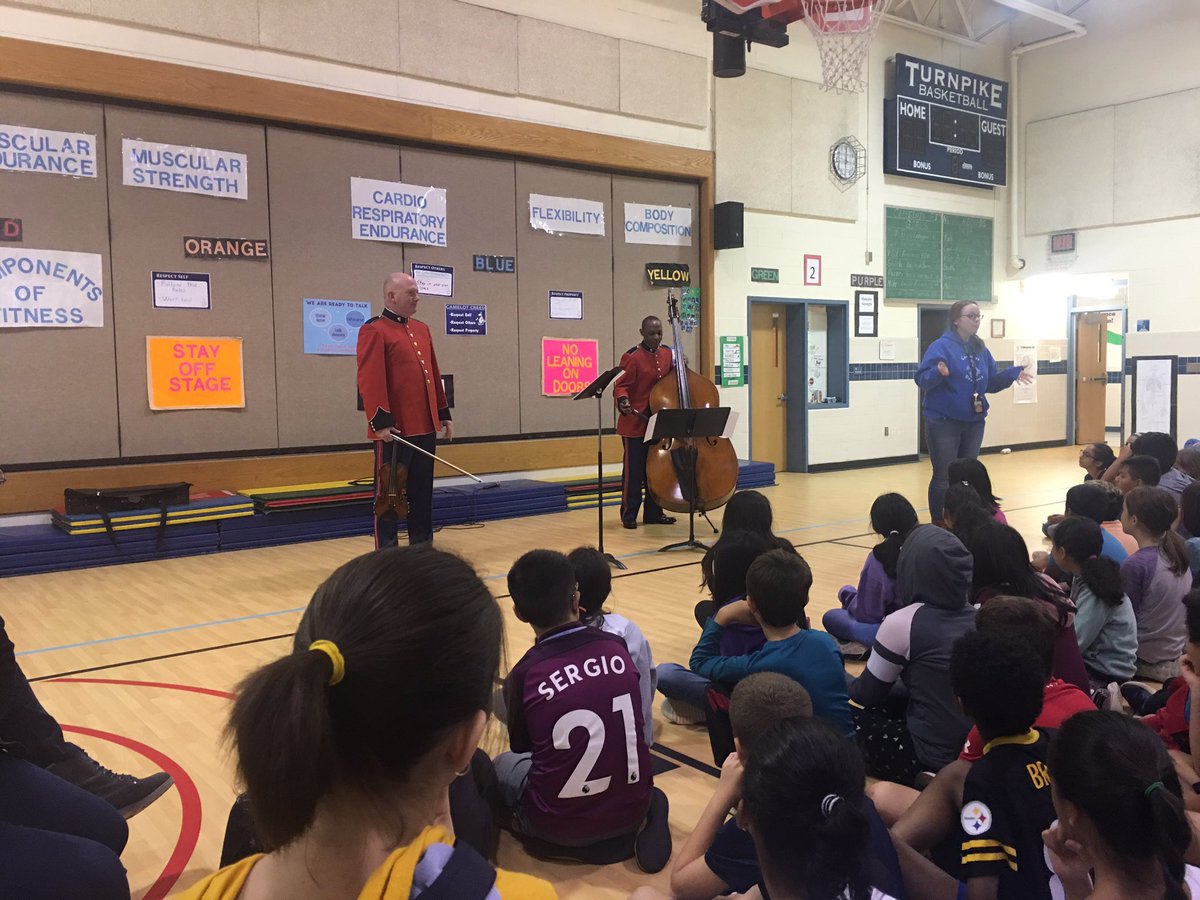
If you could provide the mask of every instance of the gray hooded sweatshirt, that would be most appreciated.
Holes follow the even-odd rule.
[[[972,579],[972,555],[954,535],[939,527],[928,525],[913,529],[903,544],[897,567],[896,596],[901,608],[886,617],[880,625],[865,672],[850,685],[849,696],[853,702],[868,708],[883,705],[894,683],[901,678],[909,692],[906,722],[920,766],[935,772],[958,757],[971,724],[961,712],[951,686],[949,670],[953,642],[974,627],[975,610],[968,602]]]

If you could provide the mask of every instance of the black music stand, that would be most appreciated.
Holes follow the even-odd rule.
[[[572,397],[573,400],[595,398],[597,402],[598,425],[597,432],[597,498],[598,520],[598,549],[611,566],[625,571],[627,567],[614,556],[604,551],[603,496],[603,458],[602,453],[603,431],[603,406],[602,399],[604,391],[617,376],[624,371],[619,365],[605,372],[577,394]]]
[[[655,442],[670,439],[678,439],[719,437],[723,434],[731,411],[729,407],[705,408],[663,409],[653,417],[653,433],[648,439]],[[690,483],[685,485],[681,479],[680,487],[689,503],[689,536],[687,541],[670,544],[661,548],[659,553],[680,549],[708,550],[708,546],[696,540],[694,532],[695,498],[697,491],[695,475],[695,462],[696,452],[694,446],[691,450],[691,464],[687,467]]]

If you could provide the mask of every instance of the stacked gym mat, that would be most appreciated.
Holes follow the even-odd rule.
[[[112,535],[108,534],[101,516],[94,514],[70,516],[58,509],[51,514],[53,524],[0,527],[0,576],[26,574],[368,534],[373,531],[372,492],[361,482],[338,482],[231,491],[195,492],[188,506],[168,507],[167,528],[159,529],[160,511],[144,510],[111,515]],[[557,481],[516,479],[435,487],[433,502],[435,528],[591,507],[598,502],[595,477]],[[742,461],[739,465],[739,489],[774,485],[774,465]],[[620,502],[620,473],[606,473],[599,492],[605,506]]]

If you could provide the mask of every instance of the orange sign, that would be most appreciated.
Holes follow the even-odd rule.
[[[242,338],[176,337],[147,336],[147,368],[149,403],[151,410],[245,408]]]
[[[542,350],[543,396],[569,396],[579,392],[597,378],[599,373],[598,354],[598,341],[594,339],[563,339],[542,337]]]

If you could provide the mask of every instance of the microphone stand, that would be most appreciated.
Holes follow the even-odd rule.
[[[597,500],[598,522],[598,550],[610,565],[620,570],[626,570],[627,566],[610,553],[605,552],[604,545],[603,496],[603,453],[602,449],[603,439],[603,392],[616,377],[625,371],[617,366],[600,375],[596,380],[572,397],[573,400],[595,398],[597,402]]]

